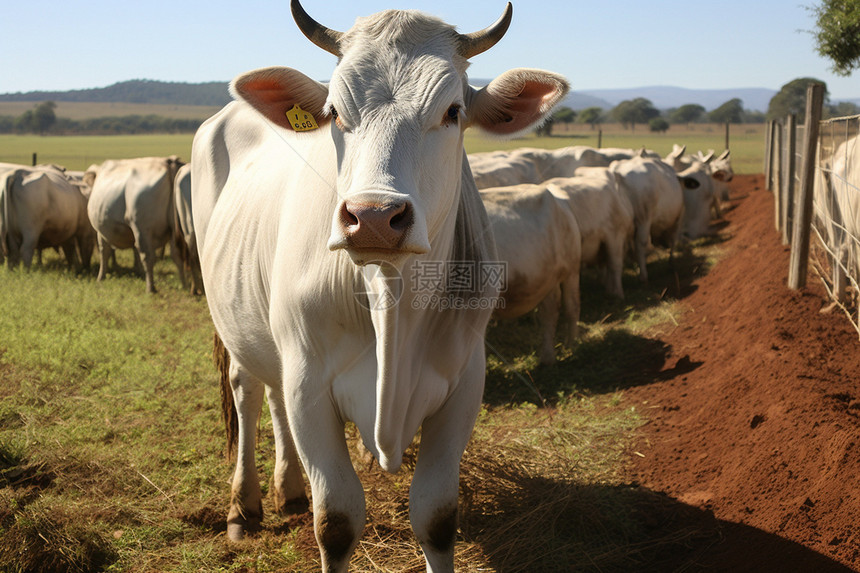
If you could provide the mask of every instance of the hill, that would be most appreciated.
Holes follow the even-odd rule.
[[[231,100],[228,90],[228,82],[210,82],[197,84],[148,80],[129,80],[101,88],[55,92],[42,91],[8,94],[0,94],[0,102],[36,102],[40,101],[110,103],[124,103],[170,105],[223,106]]]

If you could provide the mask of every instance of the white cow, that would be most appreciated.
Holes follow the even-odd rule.
[[[25,269],[29,269],[36,250],[51,247],[61,247],[71,268],[88,269],[94,246],[95,233],[86,216],[86,198],[66,177],[62,171],[52,166],[22,167],[13,168],[5,167],[0,174],[0,252],[8,258],[7,265],[12,268],[22,261]]]
[[[648,280],[646,258],[652,246],[652,241],[658,241],[668,245],[671,257],[676,240],[684,209],[683,195],[680,183],[672,167],[661,160],[649,158],[640,155],[631,159],[613,162],[610,168],[615,174],[619,188],[627,195],[633,208],[635,229],[634,246],[635,255],[640,271],[640,280],[644,282]]]
[[[605,149],[598,149],[585,146],[571,146],[557,149],[519,148],[508,151],[485,152],[469,155],[469,161],[479,189],[520,184],[535,184],[557,177],[571,177],[579,167],[607,167],[615,160],[628,159],[641,152],[630,149],[611,148]],[[652,152],[642,150],[646,157],[660,157]]]
[[[177,248],[182,254],[182,259],[187,261],[187,270],[190,275],[190,289],[192,294],[203,294],[204,290],[197,246],[196,235],[193,224],[191,197],[192,190],[191,179],[191,163],[182,166],[178,171],[175,179],[174,194],[176,220],[174,225],[177,234],[176,241]]]
[[[579,282],[581,246],[579,229],[566,200],[555,197],[544,185],[521,185],[481,190],[481,198],[486,208],[496,242],[499,260],[506,265],[506,282],[502,294],[503,303],[494,314],[501,319],[516,318],[537,308],[543,333],[539,356],[541,364],[551,364],[555,362],[554,340],[561,307],[564,307],[570,341],[577,337],[580,311]]]
[[[826,236],[826,241],[834,257],[832,264],[834,291],[841,300],[845,295],[848,277],[857,275],[860,270],[860,141],[858,137],[853,137],[841,142],[831,154],[824,148],[820,148],[820,168],[816,170],[814,207],[818,225]]]
[[[625,253],[634,233],[634,219],[633,208],[627,195],[619,189],[613,172],[604,167],[584,167],[576,170],[574,177],[550,179],[543,184],[550,192],[566,201],[576,219],[581,237],[581,266],[596,265],[604,267],[607,292],[623,299],[622,275]]]
[[[230,86],[237,99],[203,124],[194,138],[192,154],[193,216],[210,312],[229,359],[228,376],[238,415],[238,458],[233,480],[227,537],[235,540],[260,524],[262,509],[254,452],[256,426],[265,390],[268,397],[277,442],[273,492],[278,511],[307,505],[299,458],[310,481],[315,529],[324,571],[345,571],[365,524],[365,497],[345,444],[344,423],[354,421],[365,445],[385,470],[395,472],[419,427],[422,440],[410,492],[410,520],[430,571],[452,571],[457,515],[459,463],[480,407],[485,369],[484,334],[499,287],[481,273],[497,264],[487,217],[465,159],[462,133],[470,125],[498,135],[520,133],[542,120],[569,88],[559,75],[536,70],[511,70],[477,91],[466,84],[467,59],[488,49],[502,37],[511,19],[510,3],[500,21],[484,31],[463,35],[438,19],[413,11],[387,11],[358,20],[348,32],[336,32],[316,23],[295,0],[290,5],[300,29],[314,43],[339,57],[329,84],[322,84],[293,69],[278,67],[252,71],[235,79]]]
[[[708,165],[695,160],[691,165],[677,174],[682,187],[684,202],[684,213],[682,219],[680,231],[681,235],[688,239],[694,239],[707,235],[710,231],[711,209],[717,199],[716,195],[717,191],[715,180]]]
[[[124,249],[133,248],[143,261],[147,292],[156,293],[153,272],[156,250],[170,242],[172,257],[177,266],[183,286],[185,286],[184,265],[175,246],[174,237],[174,180],[177,171],[182,164],[176,157],[148,157],[106,161],[96,168],[90,167],[85,178],[92,186],[88,207],[89,218],[98,235],[100,257],[99,282],[106,276],[109,261],[115,248]]]
[[[690,168],[695,163],[700,163],[704,165],[713,181],[714,193],[711,207],[717,217],[722,217],[721,201],[726,201],[730,199],[728,183],[733,180],[733,170],[731,166],[730,151],[726,150],[718,157],[714,159],[714,150],[709,150],[707,156],[700,151],[695,155],[685,155],[686,147],[673,143],[673,151],[669,153],[665,159],[678,173]]]

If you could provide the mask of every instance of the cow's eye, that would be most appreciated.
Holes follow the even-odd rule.
[[[446,126],[449,125],[455,125],[458,123],[460,112],[461,107],[457,104],[452,104],[448,109],[445,114],[443,118],[442,125]]]
[[[329,106],[329,113],[338,128],[343,131],[346,131],[345,125],[343,123],[340,119],[337,111],[334,106]]]

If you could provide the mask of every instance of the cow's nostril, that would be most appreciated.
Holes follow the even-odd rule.
[[[344,203],[341,208],[341,214],[340,212],[341,220],[342,224],[347,227],[354,226],[359,224],[359,220],[358,216],[351,211],[349,203]]]
[[[413,215],[411,207],[408,203],[404,203],[396,213],[394,213],[389,222],[391,228],[397,231],[404,231],[410,227],[413,221]]]

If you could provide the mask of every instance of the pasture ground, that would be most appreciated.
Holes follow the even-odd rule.
[[[639,287],[632,271],[625,275],[626,302],[607,303],[588,275],[583,288],[583,340],[559,347],[559,364],[544,369],[535,364],[536,327],[531,317],[491,326],[485,406],[462,464],[458,570],[466,572],[667,571],[860,571],[860,535],[856,526],[860,504],[860,397],[856,382],[860,369],[857,335],[840,314],[820,314],[824,296],[815,279],[799,294],[786,289],[788,254],[773,227],[772,202],[759,174],[735,177],[732,201],[717,240],[697,244],[669,263],[658,253],[649,286]],[[63,271],[59,260],[47,258],[46,266],[29,274],[0,272],[0,571],[244,572],[318,570],[310,515],[279,517],[268,513],[262,533],[235,546],[223,540],[231,466],[224,461],[215,374],[208,360],[210,328],[205,302],[180,291],[169,259],[158,265],[159,295],[145,295],[141,280],[122,272],[101,283]],[[367,496],[368,524],[352,565],[355,572],[424,570],[406,516],[412,453],[406,456],[405,470],[391,477],[362,456],[353,429],[347,431]],[[265,489],[272,467],[271,423],[264,412],[257,458]]]
[[[657,335],[670,349],[661,375],[651,383],[624,390],[624,404],[635,405],[647,420],[631,456],[631,479],[647,490],[663,492],[688,508],[696,508],[703,523],[709,523],[719,534],[711,546],[704,546],[680,560],[674,570],[753,571],[860,571],[860,386],[860,351],[857,334],[841,313],[821,313],[827,307],[819,280],[810,273],[808,287],[796,293],[787,288],[789,249],[781,245],[773,226],[773,203],[761,176],[741,176],[732,183],[736,207],[728,214],[729,252],[682,301],[688,309],[679,325]]]

